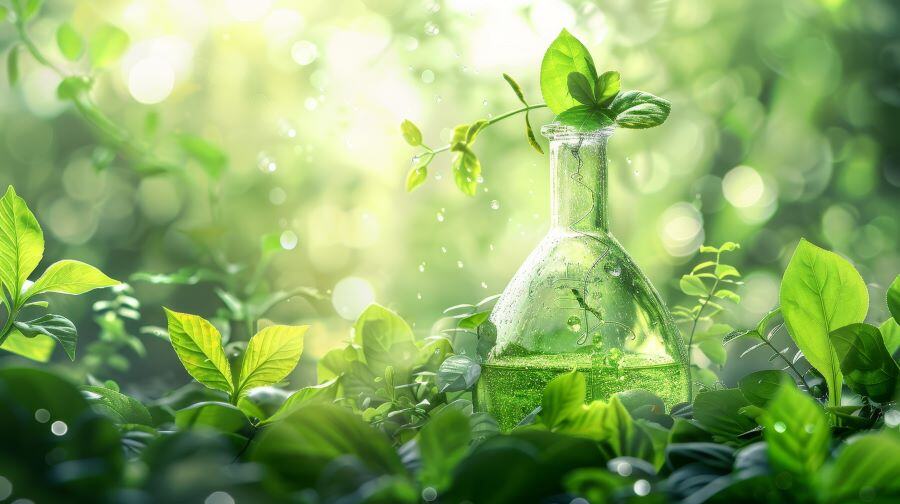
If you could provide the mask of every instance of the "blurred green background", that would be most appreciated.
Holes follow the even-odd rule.
[[[612,230],[671,304],[679,302],[678,277],[691,267],[700,244],[739,241],[743,249],[727,258],[745,273],[742,304],[726,315],[737,327],[751,324],[776,304],[780,275],[800,236],[849,257],[870,284],[873,322],[887,318],[883,291],[900,269],[900,10],[896,1],[804,0],[687,1],[359,0],[337,2],[272,0],[49,1],[29,30],[37,46],[66,73],[94,75],[92,95],[99,108],[172,168],[157,174],[90,127],[69,103],[55,97],[60,77],[22,53],[18,85],[0,85],[0,185],[13,184],[36,213],[48,241],[45,264],[64,256],[89,261],[122,280],[139,271],[166,273],[215,259],[237,270],[257,264],[261,240],[277,249],[265,274],[270,290],[309,286],[326,293],[321,301],[296,299],[269,315],[281,323],[312,323],[304,363],[347,340],[354,317],[373,299],[400,312],[424,337],[445,307],[497,294],[548,227],[548,160],[527,146],[519,117],[485,131],[475,149],[484,165],[484,182],[474,198],[463,196],[453,184],[446,154],[432,163],[428,183],[410,195],[402,187],[414,151],[400,138],[399,123],[408,117],[421,127],[429,146],[447,143],[452,127],[519,107],[500,73],[515,76],[531,102],[539,102],[538,69],[545,48],[564,26],[589,46],[599,70],[620,70],[625,89],[642,89],[673,101],[671,118],[656,130],[616,132],[610,144]],[[95,72],[83,61],[68,63],[56,49],[55,31],[65,20],[86,37],[108,22],[128,32],[132,43],[119,62]],[[154,285],[132,281],[142,305],[143,324],[163,325],[162,306],[212,317],[223,304],[209,285]],[[187,382],[167,343],[144,335],[150,354],[127,375],[129,381]],[[98,335],[89,304],[110,295],[96,292],[91,298],[55,300],[80,329],[82,348]],[[226,154],[219,177],[180,148],[182,135],[201,137]],[[0,48],[7,49],[17,40],[10,20],[0,24]],[[531,115],[536,126],[553,120],[547,111]]]

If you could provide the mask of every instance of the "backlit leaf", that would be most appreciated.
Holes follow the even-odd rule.
[[[557,119],[560,123],[574,127],[578,131],[586,132],[595,131],[612,125],[614,123],[607,114],[601,109],[595,106],[581,105],[577,105],[559,114]]]
[[[872,399],[877,402],[888,402],[894,398],[900,376],[900,369],[885,346],[881,333],[877,327],[861,323],[846,326],[833,331],[830,334],[846,383],[854,392]]]
[[[100,68],[108,66],[115,62],[124,54],[130,43],[130,38],[126,32],[116,26],[109,24],[104,24],[93,33],[90,38],[90,48],[89,53],[91,64],[96,68]]]
[[[50,265],[28,290],[24,296],[29,297],[47,292],[79,295],[94,289],[119,285],[118,281],[108,277],[95,267],[75,260],[63,260]]]
[[[569,93],[568,86],[568,75],[573,72],[582,74],[593,82],[597,78],[596,70],[590,54],[583,44],[574,37],[567,31],[563,29],[556,39],[549,46],[542,60],[540,76],[540,87],[545,102],[552,111],[557,115],[579,104]]]
[[[503,77],[509,85],[516,95],[519,100],[523,105],[528,106],[528,105],[524,97],[523,91],[519,85],[512,77],[505,73],[503,73]]]
[[[12,296],[18,296],[22,289],[22,285],[43,257],[44,241],[42,231],[37,221],[22,198],[18,196],[11,185],[0,201],[0,283]]]
[[[60,315],[50,314],[46,314],[36,319],[25,322],[21,321],[14,322],[14,325],[23,335],[29,337],[41,334],[51,337],[57,340],[61,345],[70,359],[74,361],[76,349],[77,337],[77,332],[73,323],[68,319]]]
[[[830,435],[830,430],[823,408],[808,395],[798,390],[793,384],[787,383],[782,385],[776,395],[770,402],[761,418],[761,422],[765,429],[764,436],[767,442],[770,463],[774,468],[792,473],[804,478],[812,477],[824,462],[828,454]]]
[[[594,90],[595,101],[599,104],[605,105],[614,98],[620,92],[621,84],[621,80],[619,72],[615,71],[607,71],[600,75],[597,80]]]
[[[176,312],[166,309],[169,336],[177,355],[188,373],[199,382],[210,388],[231,394],[234,389],[231,368],[222,346],[220,333],[211,323],[198,316]]]
[[[642,129],[661,125],[667,118],[671,109],[671,105],[668,101],[648,93],[637,91],[626,91],[618,94],[609,105],[609,109],[613,112],[615,123],[622,127]]]
[[[481,165],[476,155],[464,143],[459,143],[452,149],[457,152],[452,164],[452,169],[455,183],[460,190],[467,195],[474,196],[476,192],[478,182],[481,172]]]
[[[265,328],[251,338],[243,357],[237,394],[242,395],[252,388],[276,384],[285,378],[296,366],[300,358],[303,347],[303,338],[309,326],[296,326],[274,325]]]
[[[401,124],[401,131],[405,140],[409,145],[414,147],[422,145],[422,135],[420,130],[415,124],[408,120],[404,120]]]
[[[84,52],[84,42],[81,36],[70,23],[65,22],[57,29],[56,36],[57,45],[60,51],[65,58],[71,61],[77,61]]]

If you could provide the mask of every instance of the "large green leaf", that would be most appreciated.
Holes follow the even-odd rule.
[[[829,472],[825,474],[822,480],[827,493],[827,502],[831,504],[842,504],[852,502],[868,502],[887,503],[900,501],[900,459],[897,455],[900,451],[900,435],[895,431],[885,431],[880,433],[865,435],[854,440],[842,449]]]
[[[541,64],[540,81],[541,91],[545,102],[554,113],[558,114],[579,104],[570,94],[568,88],[568,75],[573,72],[583,74],[591,82],[595,82],[597,78],[595,66],[590,54],[584,45],[567,31],[563,29],[546,51]]]
[[[780,292],[781,311],[790,334],[809,363],[823,375],[828,386],[830,405],[840,405],[840,392],[843,380],[839,362],[829,336],[831,331],[850,324],[862,322],[868,309],[868,293],[863,279],[850,263],[836,254],[820,248],[802,239],[798,245],[784,274]]]
[[[404,319],[394,312],[377,304],[372,304],[359,316],[354,327],[355,333],[355,341],[362,346],[367,365],[376,376],[383,376],[386,367],[390,365],[396,368],[408,367],[416,356],[413,331]]]
[[[43,257],[44,241],[42,231],[37,221],[22,198],[18,196],[11,185],[0,201],[0,283],[12,296],[18,296],[21,292],[22,285]]]
[[[612,125],[613,121],[608,116],[604,110],[596,106],[582,105],[577,105],[559,114],[556,118],[560,123],[571,126],[579,131],[588,132],[604,128]]]
[[[780,387],[778,392],[770,402],[761,418],[761,424],[765,427],[764,436],[767,443],[770,462],[774,468],[792,473],[804,478],[812,477],[823,464],[828,454],[830,438],[830,431],[823,408],[808,395],[800,391],[791,383],[785,383]]]
[[[792,379],[786,372],[778,370],[764,370],[755,372],[749,374],[740,379],[738,385],[745,398],[754,405],[761,407],[765,407],[769,402],[778,392],[784,383],[789,383],[793,381]]]
[[[108,416],[115,422],[119,424],[130,424],[153,425],[152,417],[147,409],[142,403],[131,397],[109,388],[98,386],[83,386],[82,390],[94,409]]]
[[[31,337],[27,337],[14,328],[8,335],[0,348],[7,351],[38,362],[46,362],[50,360],[54,348],[56,344],[54,338],[43,335],[38,335]]]
[[[609,109],[613,112],[615,123],[621,127],[639,129],[648,128],[660,125],[667,119],[671,109],[671,104],[666,100],[645,92],[637,91],[626,91],[618,94],[609,105]]]
[[[299,408],[281,421],[273,424],[258,437],[251,458],[265,466],[271,475],[289,488],[302,489],[313,485],[329,462],[342,457],[354,457],[369,470],[378,475],[404,475],[405,470],[397,454],[385,436],[345,408],[331,405],[314,404]]]
[[[175,312],[165,308],[168,324],[168,330],[173,347],[186,370],[197,381],[210,388],[231,394],[234,390],[231,368],[222,346],[220,333],[211,323],[198,316]]]
[[[74,361],[77,341],[77,332],[73,323],[68,319],[60,315],[51,314],[47,314],[38,318],[26,322],[22,321],[16,321],[13,326],[25,336],[30,337],[38,335],[45,335],[57,340],[62,346],[69,358]]]
[[[574,371],[556,377],[549,382],[543,393],[540,417],[541,422],[551,431],[563,425],[568,418],[579,413],[584,403],[586,395],[586,381],[583,374]]]
[[[238,390],[238,396],[255,387],[270,385],[280,382],[295,368],[300,358],[303,348],[303,337],[309,326],[293,326],[276,325],[267,327],[252,337],[244,354],[240,375]]]
[[[95,267],[75,260],[61,260],[49,266],[27,291],[25,297],[29,297],[46,292],[52,292],[77,295],[99,288],[117,285],[121,283],[107,276]]]
[[[422,468],[419,475],[422,486],[429,486],[441,491],[450,485],[452,472],[456,466],[465,456],[468,451],[471,438],[470,421],[464,414],[455,408],[446,408],[430,419],[428,423],[423,427],[418,436],[418,444],[422,460]]]
[[[90,39],[90,60],[92,65],[97,68],[104,67],[109,65],[115,62],[124,54],[130,43],[130,39],[127,33],[115,26],[110,24],[104,24],[97,29],[92,35]]]
[[[831,337],[846,383],[854,392],[868,397],[877,402],[888,402],[894,398],[900,376],[900,369],[888,351],[878,328],[868,324],[861,323],[846,326],[831,332]]]

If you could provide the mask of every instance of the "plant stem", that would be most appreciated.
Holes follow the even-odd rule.
[[[694,318],[688,340],[687,350],[688,356],[688,362],[687,379],[689,386],[688,402],[693,402],[692,360],[692,352],[693,340],[698,323],[703,311],[711,299],[716,290],[720,279],[717,277],[712,287],[708,292],[702,303],[700,308]],[[716,256],[715,267],[718,267],[720,259],[720,252],[717,252]]]
[[[763,343],[765,343],[775,354],[779,356],[796,375],[808,391],[811,390],[802,373],[799,372],[790,360],[783,355],[768,339],[761,334],[757,333]],[[773,334],[785,325],[782,323],[775,327],[770,334]]]
[[[546,108],[546,104],[540,103],[542,104],[531,105],[512,110],[492,118],[487,121],[486,127],[515,115],[535,109]],[[450,150],[453,145],[448,144],[436,149],[427,149],[432,154],[438,154],[438,153]]]

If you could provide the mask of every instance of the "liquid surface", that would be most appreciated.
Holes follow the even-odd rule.
[[[585,401],[605,400],[615,393],[632,389],[643,389],[654,393],[664,401],[667,407],[686,400],[687,386],[684,366],[677,362],[659,362],[631,354],[623,356],[618,367],[592,366],[590,354],[553,354],[503,358],[492,360],[483,366],[477,390],[479,407],[497,419],[502,430],[509,431],[540,404],[544,388],[556,376],[576,369],[585,374],[588,386]]]

